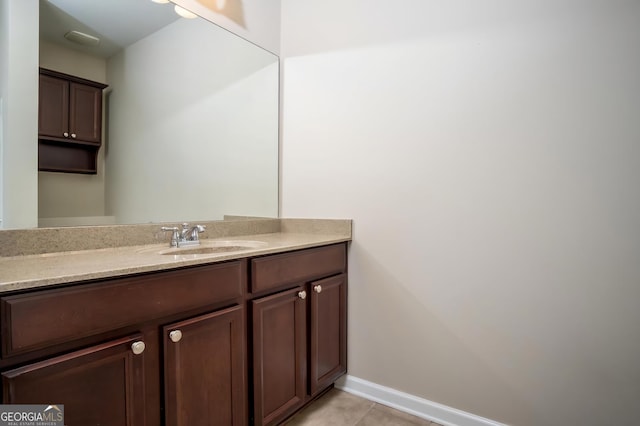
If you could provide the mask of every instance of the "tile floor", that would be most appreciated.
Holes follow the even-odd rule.
[[[288,421],[285,426],[398,426],[402,425],[417,426],[440,426],[439,424],[413,416],[340,390],[334,388]]]

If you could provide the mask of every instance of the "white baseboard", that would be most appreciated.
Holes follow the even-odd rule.
[[[446,426],[506,426],[501,423],[418,397],[387,387],[352,376],[345,375],[336,382],[335,386],[339,389],[410,414]]]

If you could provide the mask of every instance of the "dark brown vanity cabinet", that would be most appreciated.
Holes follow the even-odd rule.
[[[38,127],[39,149],[39,170],[84,173],[96,173],[96,160],[102,137],[102,94],[107,85],[46,69],[40,67],[39,88],[39,104]]]
[[[309,394],[313,397],[329,386],[339,377],[346,372],[346,346],[347,324],[346,317],[347,277],[345,273],[310,283],[308,289],[310,310],[309,315],[309,375],[308,379],[309,387]]]
[[[247,421],[246,396],[246,354],[244,302],[243,297],[246,286],[246,261],[235,261],[167,272],[6,296],[0,299],[2,326],[2,356],[0,366],[3,388],[2,403],[19,403],[65,404],[65,424],[71,426],[104,425],[245,425]]]
[[[253,420],[255,425],[271,425],[280,423],[329,386],[346,371],[346,314],[347,292],[346,263],[346,245],[340,244],[256,259],[252,261],[251,277],[252,290],[260,294],[274,290],[273,294],[251,300],[253,375]]]
[[[141,336],[135,336],[119,339],[60,356],[29,364],[2,373],[4,404],[65,404],[65,425],[98,425],[113,426],[145,424],[144,354],[135,355],[130,346],[142,342]]]
[[[147,274],[9,294],[0,297],[0,375],[2,382],[2,404],[64,404],[66,424],[70,426],[106,425],[152,426],[271,425],[279,424],[330,386],[346,369],[346,305],[347,299],[346,243]]]
[[[246,378],[245,335],[244,311],[241,306],[235,306],[230,308],[169,325],[163,328],[165,393],[165,426],[245,425],[247,416],[245,389]]]
[[[283,420],[302,406],[306,401],[307,338],[306,303],[299,295],[304,291],[299,287],[252,301],[253,333],[253,393],[254,425],[277,424],[278,421]]]

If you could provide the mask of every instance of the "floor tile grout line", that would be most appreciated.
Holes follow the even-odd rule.
[[[364,418],[371,412],[376,405],[376,403],[375,402],[371,402],[371,404],[365,413],[355,422],[353,426],[356,426],[361,423]]]

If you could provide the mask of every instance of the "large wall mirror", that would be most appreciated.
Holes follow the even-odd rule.
[[[40,66],[109,85],[105,92],[104,139],[99,155],[97,175],[40,172],[38,179],[38,208],[39,226],[58,226],[218,220],[225,215],[277,217],[278,213],[278,129],[279,68],[277,56],[201,18],[187,19],[176,15],[173,4],[158,4],[148,0],[40,0]],[[63,37],[70,29],[86,33],[101,39],[97,46],[80,45]]]

